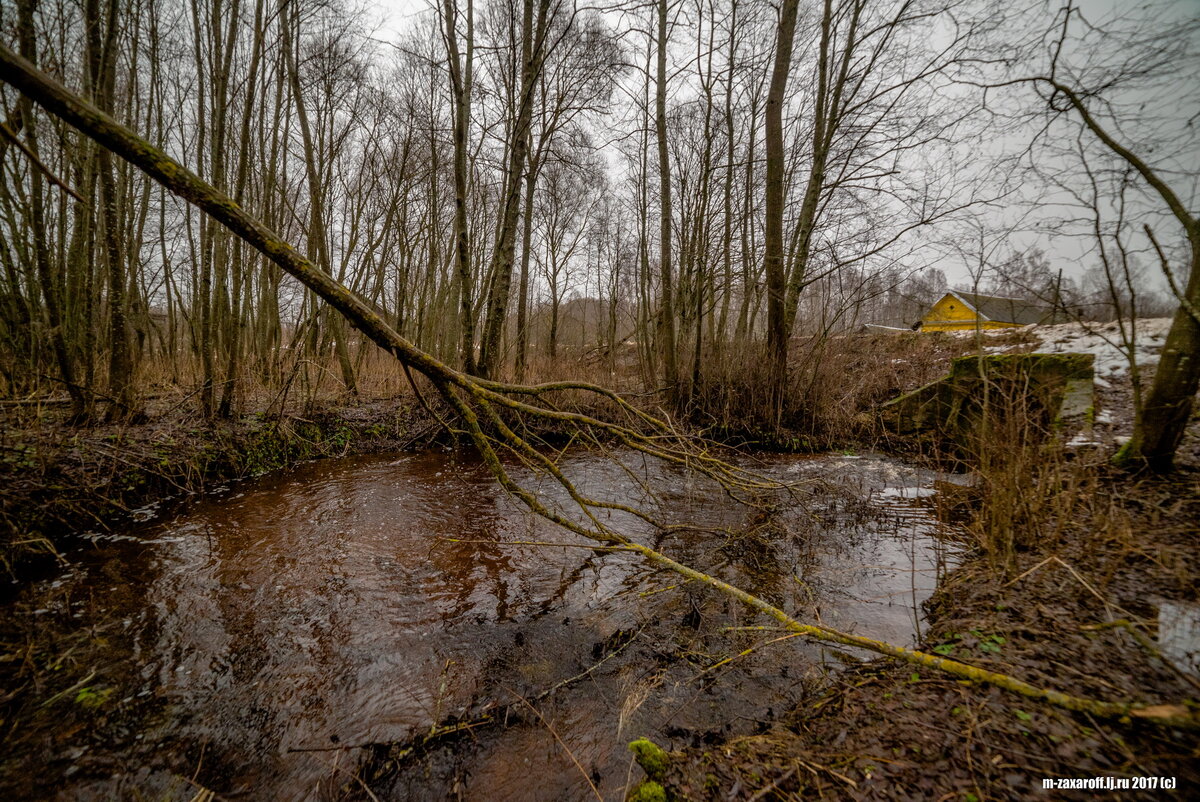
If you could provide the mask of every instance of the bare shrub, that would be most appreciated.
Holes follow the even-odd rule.
[[[1045,409],[1032,397],[1027,387],[1015,382],[994,381],[989,383],[980,418],[963,451],[978,477],[980,505],[968,527],[980,549],[986,554],[994,572],[1008,577],[1017,566],[1017,554],[1032,550],[1052,551],[1063,541],[1064,531],[1071,523],[1104,515],[1106,509],[1093,503],[1099,478],[1098,459],[1083,457],[1073,458],[1065,452],[1060,433],[1055,430]]]
[[[712,433],[758,441],[766,445],[791,449],[815,450],[875,439],[876,432],[871,411],[883,402],[945,374],[949,358],[970,349],[970,342],[942,334],[878,332],[813,337],[793,340],[789,371],[781,415],[775,419],[768,394],[768,368],[765,355],[756,348],[730,348],[706,361],[707,370],[691,395],[689,420]]]

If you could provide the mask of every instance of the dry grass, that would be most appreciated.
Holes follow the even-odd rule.
[[[714,437],[787,450],[817,450],[873,439],[873,429],[863,415],[881,402],[944,374],[949,358],[971,350],[971,339],[936,333],[880,332],[799,338],[793,340],[785,407],[779,420],[771,411],[767,388],[767,362],[761,342],[728,343],[704,353],[698,382],[693,383],[689,365],[681,365],[685,376],[683,422]],[[246,359],[234,384],[232,414],[302,415],[315,409],[411,396],[411,386],[398,362],[371,344],[351,345],[357,393],[348,391],[332,353],[322,360],[310,359],[298,350],[283,348],[268,360]],[[637,346],[623,343],[614,350],[562,346],[556,358],[534,350],[522,381],[528,384],[573,380],[609,387],[644,408],[662,410],[663,388],[650,367],[641,363]],[[153,419],[178,410],[199,410],[201,377],[198,362],[189,355],[154,354],[140,360],[137,378],[145,413]],[[66,410],[62,389],[49,383],[40,388],[39,399],[0,399],[9,417],[49,420],[55,410]],[[600,414],[595,397],[567,391],[556,396],[557,405]],[[498,379],[514,380],[511,361],[507,359]],[[218,376],[213,393],[219,402],[227,383]],[[104,375],[97,375],[94,386],[104,387]]]
[[[967,463],[978,475],[979,505],[968,527],[993,570],[1001,577],[1009,577],[1017,566],[1019,553],[1036,550],[1052,553],[1063,541],[1067,528],[1084,522],[1098,531],[1109,531],[1116,523],[1112,506],[1099,491],[1104,463],[1098,455],[1072,455],[1064,450],[1062,433],[1054,430],[1047,414],[1023,387],[993,381],[983,403],[980,418],[963,451]]]

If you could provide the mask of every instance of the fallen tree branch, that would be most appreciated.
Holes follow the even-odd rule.
[[[1090,699],[1032,685],[1017,678],[896,645],[797,621],[784,611],[739,588],[676,561],[654,549],[635,542],[604,524],[595,513],[599,509],[625,511],[655,526],[660,525],[643,510],[584,496],[553,462],[507,425],[498,411],[567,424],[594,442],[604,436],[634,451],[705,476],[718,483],[730,497],[745,502],[740,493],[784,488],[715,456],[709,442],[680,433],[666,421],[637,408],[609,389],[581,382],[562,382],[533,386],[514,385],[474,378],[447,366],[393,330],[376,311],[229,198],[127,128],[0,43],[0,78],[50,112],[140,169],[174,193],[204,211],[330,304],[352,325],[405,366],[424,374],[455,413],[488,468],[503,488],[537,514],[587,539],[642,554],[645,560],[731,596],[808,639],[851,646],[977,682],[982,682],[1060,707],[1105,718],[1138,719],[1171,726],[1200,728],[1198,715],[1182,705],[1139,705]],[[550,475],[567,493],[584,520],[575,520],[562,510],[549,507],[537,494],[513,479],[498,455],[496,446],[517,456],[521,463]],[[620,423],[524,401],[562,390],[583,391],[614,403],[627,422]],[[496,434],[486,432],[480,416],[489,423]]]

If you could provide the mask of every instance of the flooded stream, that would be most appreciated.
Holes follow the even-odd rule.
[[[364,776],[379,799],[596,799],[621,799],[632,773],[626,742],[646,734],[668,748],[762,730],[819,686],[821,676],[854,657],[795,639],[764,645],[782,633],[731,630],[765,623],[743,609],[622,553],[600,553],[517,506],[467,452],[433,452],[322,461],[236,485],[114,534],[98,535],[72,554],[61,572],[23,590],[4,613],[58,634],[75,651],[60,662],[79,681],[44,705],[57,716],[56,728],[5,761],[2,786],[31,797],[191,799],[201,787],[235,799],[319,799],[362,796]],[[801,617],[908,646],[919,635],[922,603],[952,558],[927,500],[939,475],[871,457],[771,457],[760,470],[800,484],[773,516],[734,504],[712,487],[659,465],[628,458],[636,476],[659,491],[652,503],[629,476],[596,453],[565,457],[563,467],[586,491],[650,506],[665,520],[736,529],[740,536],[686,530],[663,537],[618,512],[610,523],[671,555],[749,589]],[[507,721],[468,729],[409,755],[401,747],[437,727],[502,710]],[[756,644],[761,648],[713,669],[715,664]]]

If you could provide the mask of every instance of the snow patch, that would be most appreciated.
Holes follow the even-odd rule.
[[[1092,438],[1088,432],[1080,432],[1073,437],[1066,443],[1066,447],[1071,449],[1083,447],[1100,446],[1103,444]]]
[[[933,488],[925,487],[889,486],[883,488],[879,493],[880,497],[889,498],[912,499],[935,495],[937,491]]]
[[[1092,323],[1076,322],[1056,325],[1032,326],[1016,329],[998,330],[1003,332],[1024,331],[1035,341],[1033,351],[1039,353],[1089,353],[1094,355],[1095,382],[1099,387],[1110,387],[1110,381],[1129,374],[1129,347],[1126,338],[1132,343],[1132,352],[1139,366],[1157,365],[1165,337],[1172,323],[1172,318],[1154,318],[1125,322],[1125,334],[1118,323]],[[1022,346],[986,346],[988,352],[1011,352]]]

